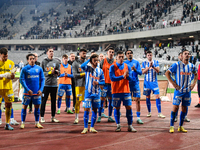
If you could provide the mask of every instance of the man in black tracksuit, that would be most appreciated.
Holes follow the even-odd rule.
[[[41,66],[43,70],[45,77],[45,84],[42,97],[41,110],[41,123],[43,123],[45,122],[44,118],[46,102],[48,98],[48,97],[50,93],[51,99],[51,122],[58,122],[60,121],[55,118],[56,108],[56,104],[57,86],[57,76],[59,76],[59,69],[60,63],[55,59],[53,59],[53,55],[54,53],[53,49],[49,48],[47,52],[47,58],[45,58],[42,62],[42,66]]]

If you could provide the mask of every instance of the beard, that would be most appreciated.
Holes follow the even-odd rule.
[[[85,58],[86,57],[82,57],[80,58],[84,60]]]

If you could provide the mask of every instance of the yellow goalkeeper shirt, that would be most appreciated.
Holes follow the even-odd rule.
[[[6,60],[8,61],[3,62],[3,65],[1,61],[0,63],[0,74],[5,74],[7,72],[11,73],[11,71],[14,66],[14,62],[8,59]],[[12,89],[12,80],[10,79],[3,78],[1,79],[0,80],[0,90],[7,89]]]

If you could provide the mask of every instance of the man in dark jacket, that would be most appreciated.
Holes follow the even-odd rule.
[[[51,122],[58,122],[60,121],[55,118],[56,107],[56,103],[57,87],[57,76],[59,76],[59,68],[60,64],[57,60],[53,58],[54,52],[54,50],[50,48],[49,48],[47,52],[47,58],[45,58],[42,62],[42,67],[45,77],[45,84],[42,97],[41,110],[41,123],[43,123],[45,122],[44,117],[46,104],[49,94],[51,95]]]

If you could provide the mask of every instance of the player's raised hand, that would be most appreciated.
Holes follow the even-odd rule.
[[[99,83],[97,81],[93,81],[93,85],[98,85]]]
[[[130,76],[129,75],[129,70],[127,70],[126,73],[126,77]]]
[[[11,79],[14,79],[15,78],[15,74],[13,72],[11,75]]]
[[[68,75],[65,71],[65,77],[69,76]]]
[[[36,93],[40,96],[43,94],[41,93],[43,92],[39,91]]]
[[[30,90],[29,89],[28,93],[31,97],[33,94],[34,93]]]
[[[134,65],[130,68],[134,71],[136,71],[136,69]]]
[[[153,66],[153,62],[151,62],[150,65],[151,68]]]

